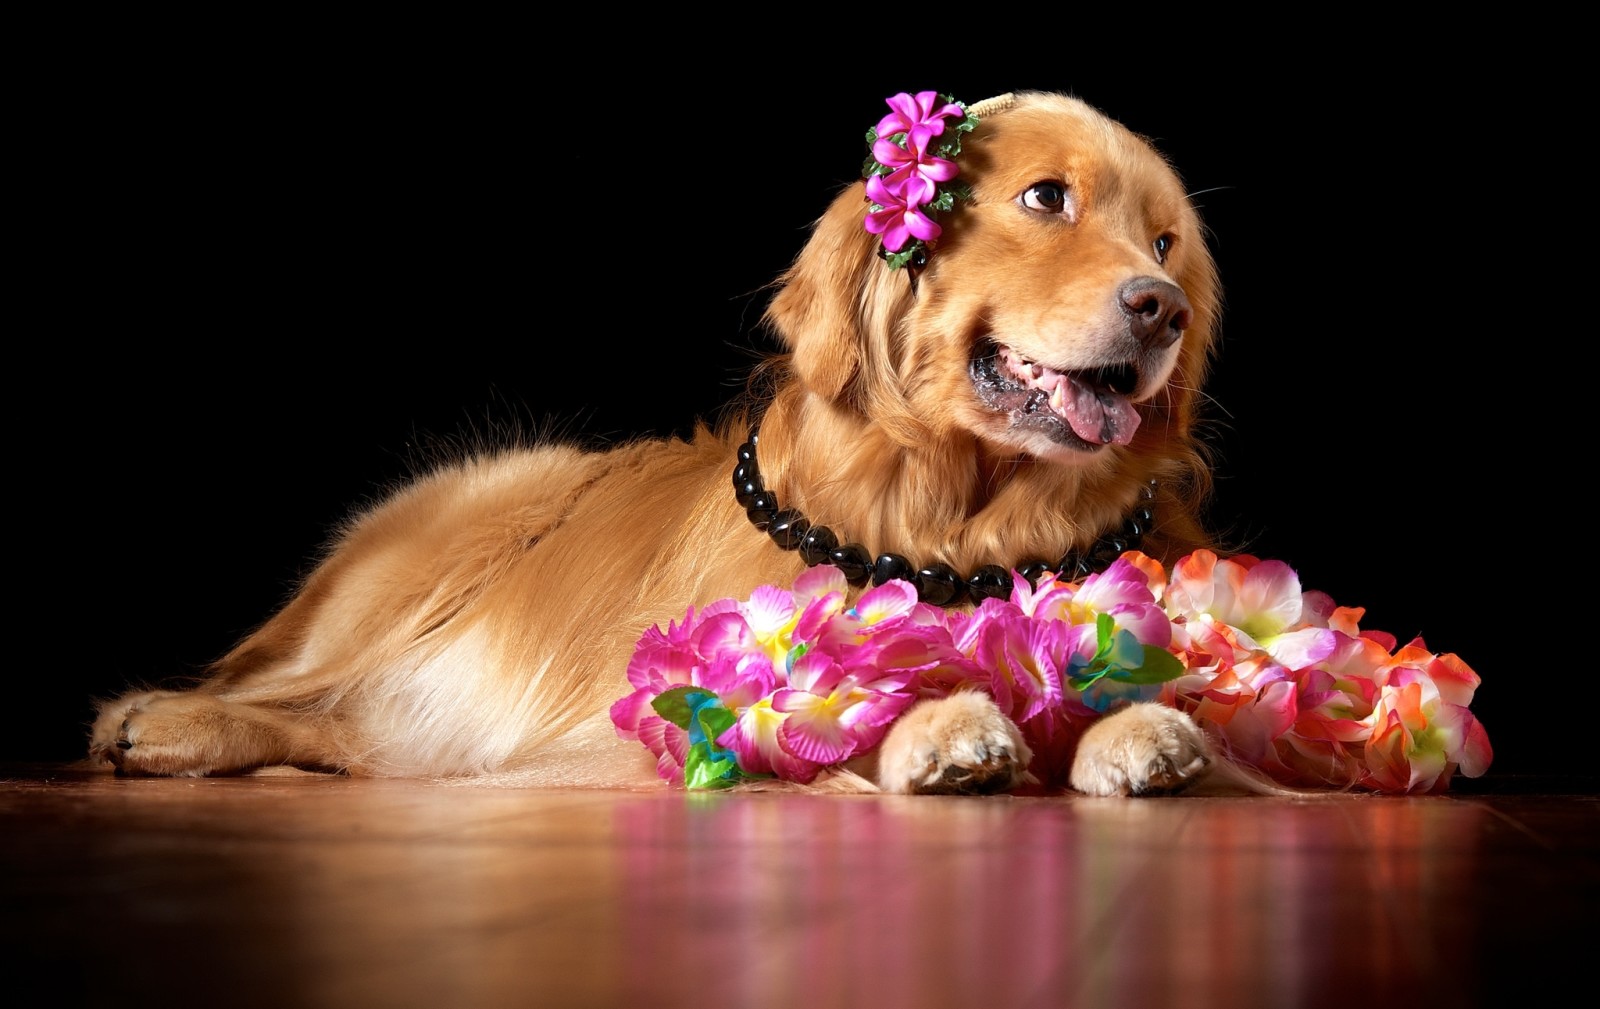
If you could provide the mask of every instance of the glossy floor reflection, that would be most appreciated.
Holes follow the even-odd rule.
[[[1581,967],[1559,953],[1593,932],[1593,908],[1600,893],[1600,808],[1593,794],[1472,794],[1422,798],[932,798],[516,790],[311,776],[163,781],[30,767],[0,780],[0,910],[9,975],[38,983],[46,1005],[840,1007],[1496,1005],[1509,990],[1531,1006]]]

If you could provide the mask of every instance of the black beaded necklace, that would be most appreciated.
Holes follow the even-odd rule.
[[[1010,569],[998,564],[985,564],[964,578],[948,565],[938,561],[919,568],[902,555],[887,552],[874,558],[864,545],[854,543],[840,545],[836,534],[826,526],[814,525],[796,510],[780,508],[776,496],[764,486],[757,462],[758,429],[752,428],[748,440],[739,446],[733,476],[736,500],[756,528],[766,531],[780,548],[797,550],[808,566],[829,563],[839,568],[851,585],[880,584],[898,578],[913,583],[922,601],[941,606],[955,605],[969,599],[975,602],[988,597],[1009,598],[1012,588]],[[1125,551],[1137,547],[1153,522],[1152,506],[1157,483],[1153,480],[1141,487],[1141,500],[1118,532],[1103,535],[1084,551],[1069,550],[1057,561],[1033,560],[1015,568],[1034,585],[1045,571],[1054,571],[1075,582],[1106,567]]]

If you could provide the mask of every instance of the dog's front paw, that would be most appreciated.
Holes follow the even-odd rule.
[[[926,794],[990,794],[1004,791],[1033,780],[1026,770],[1033,756],[1014,723],[1002,713],[991,697],[981,692],[960,692],[944,698],[921,701],[898,719],[880,747],[877,776],[879,787],[888,792]]]
[[[1077,791],[1096,796],[1135,795],[1176,791],[1201,779],[1212,764],[1211,748],[1203,732],[1186,713],[1158,703],[1140,703],[1099,720],[1082,735],[1071,770],[1070,783]]]

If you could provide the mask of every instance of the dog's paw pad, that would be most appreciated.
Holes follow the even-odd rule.
[[[911,790],[920,794],[990,794],[1008,789],[1018,783],[1018,767],[1008,746],[1000,745],[991,749],[980,744],[970,752],[955,751],[949,754],[926,753],[922,771]]]
[[[1135,704],[1094,724],[1082,735],[1069,778],[1074,790],[1097,796],[1157,794],[1178,791],[1203,778],[1212,764],[1211,748],[1204,734],[1187,714],[1162,704]]]
[[[1016,727],[985,693],[963,692],[945,698],[921,702],[898,720],[881,747],[878,774],[879,784],[885,791],[918,794],[991,794],[1011,789],[1030,780],[1026,769],[1033,756]]]

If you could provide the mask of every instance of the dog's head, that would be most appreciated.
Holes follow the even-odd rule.
[[[852,185],[831,204],[769,306],[767,318],[791,352],[791,369],[814,395],[883,427],[901,445],[944,444],[965,434],[997,457],[1030,457],[1108,473],[1130,458],[1143,458],[1147,475],[1192,458],[1195,401],[1211,352],[1220,299],[1216,274],[1197,215],[1176,173],[1148,142],[1075,98],[1026,92],[974,105],[979,121],[960,154],[961,178],[972,194],[939,219],[943,229],[922,268],[890,269],[878,255],[879,240],[862,226],[868,203],[862,183]]]

